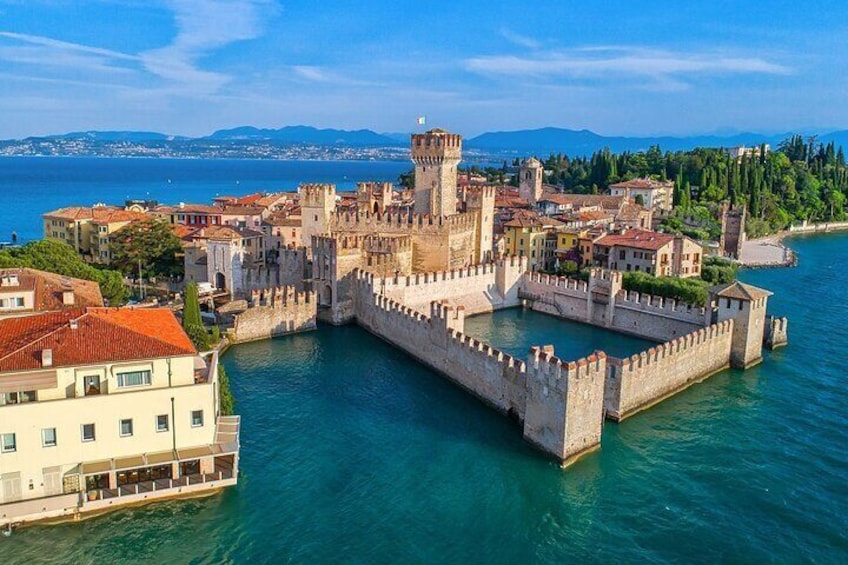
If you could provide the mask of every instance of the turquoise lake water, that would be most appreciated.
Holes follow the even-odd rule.
[[[211,203],[212,198],[221,195],[242,195],[254,192],[293,191],[302,183],[335,183],[338,190],[353,190],[358,181],[379,180],[396,182],[399,174],[413,168],[410,161],[303,161],[227,159],[187,159],[52,157],[1,157],[0,162],[0,242],[10,240],[13,230],[22,242],[43,237],[41,214],[61,207],[74,205],[89,206],[99,202],[121,206],[128,199],[153,199],[165,204],[192,203]]]
[[[320,331],[235,347],[224,357],[243,418],[240,486],[207,500],[168,503],[122,511],[77,524],[23,529],[0,541],[0,563],[352,562],[357,563],[639,561],[844,562],[848,548],[846,505],[848,494],[844,347],[847,339],[848,235],[793,240],[802,262],[796,269],[745,272],[743,279],[775,291],[770,309],[790,316],[790,347],[767,355],[763,364],[746,372],[726,371],[619,425],[606,424],[602,449],[564,471],[524,443],[518,427],[407,357],[357,327],[322,327]],[[504,340],[501,346],[519,352],[526,343],[550,343],[582,353],[600,346],[625,352],[641,342],[572,324],[560,324],[539,314],[511,311],[469,319],[469,329]],[[523,325],[527,336],[514,340],[515,325]]]
[[[845,563],[848,555],[848,401],[845,349],[848,339],[848,234],[791,239],[801,259],[798,268],[743,272],[742,279],[773,291],[769,311],[790,317],[790,347],[766,355],[763,364],[746,372],[726,371],[621,424],[605,424],[602,449],[564,471],[522,441],[520,428],[403,354],[355,326],[322,328],[318,331],[232,348],[224,357],[243,420],[240,484],[220,495],[201,500],[172,502],[119,511],[74,525],[26,527],[0,539],[0,563],[432,563],[689,562],[794,562]],[[520,356],[530,344],[554,344],[562,357],[586,355],[598,347],[619,355],[640,350],[646,342],[518,310],[470,318],[466,330]],[[53,202],[22,203],[33,210]],[[175,192],[174,199],[191,199]]]

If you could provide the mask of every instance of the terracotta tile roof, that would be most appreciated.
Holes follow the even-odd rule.
[[[92,223],[99,224],[106,224],[114,222],[129,222],[137,220],[143,220],[149,218],[146,214],[139,212],[135,212],[121,209],[98,207],[92,208]]]
[[[265,209],[259,206],[226,205],[221,211],[222,215],[261,215]]]
[[[179,213],[204,214],[220,215],[222,211],[221,207],[199,204],[185,204],[178,207],[175,211]]]
[[[43,217],[70,220],[89,219],[93,217],[92,208],[88,207],[65,207],[67,208],[62,208],[43,214]]]
[[[0,269],[0,277],[9,274],[17,274],[20,285],[16,287],[7,288],[0,285],[0,294],[7,290],[34,290],[34,310],[43,312],[66,309],[63,299],[64,289],[71,289],[74,293],[74,307],[103,306],[103,300],[99,286],[96,282],[74,278],[29,268],[16,268],[14,269]]]
[[[229,241],[236,240],[248,237],[263,237],[262,232],[249,229],[239,228],[227,225],[211,226],[203,228],[201,232],[195,237],[216,240],[225,240]]]
[[[170,226],[175,235],[182,240],[186,241],[190,241],[200,232],[202,228],[198,227],[189,226],[181,224],[174,224]]]
[[[720,297],[733,298],[744,300],[755,300],[766,297],[771,296],[773,293],[745,283],[735,281],[726,284],[710,288],[710,293]]]
[[[77,366],[98,363],[136,360],[196,354],[196,350],[170,310],[161,308],[137,309],[80,308],[25,317],[0,320],[0,372],[42,369],[42,351],[52,349],[53,367]],[[72,327],[72,320],[76,322],[76,328]]]
[[[674,240],[674,235],[650,231],[632,229],[634,230],[628,230],[621,234],[609,234],[603,237],[596,242],[599,245],[610,246],[620,246],[648,250],[657,250],[661,248]]]
[[[284,202],[290,198],[293,198],[294,194],[278,193],[272,193],[264,196],[255,201],[255,205],[261,206],[267,208],[276,204],[281,203],[280,201]]]

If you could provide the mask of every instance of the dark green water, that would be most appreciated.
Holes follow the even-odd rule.
[[[519,428],[403,355],[356,327],[324,328],[317,332],[234,348],[224,357],[243,418],[242,476],[238,488],[207,500],[169,503],[118,512],[79,524],[26,528],[0,540],[0,563],[155,563],[214,562],[493,563],[663,561],[799,562],[845,563],[848,552],[848,406],[844,349],[848,339],[848,235],[794,240],[802,261],[797,269],[745,272],[743,279],[775,291],[770,310],[790,316],[790,347],[768,355],[762,365],[746,372],[724,372],[619,425],[606,424],[602,450],[564,471],[523,443]],[[562,357],[584,355],[597,346],[619,354],[639,350],[639,341],[515,311],[469,319],[469,333],[489,336],[498,346],[521,355],[528,344],[554,343]]]

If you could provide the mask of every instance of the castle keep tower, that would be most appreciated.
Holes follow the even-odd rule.
[[[544,169],[540,161],[533,157],[524,161],[520,167],[519,176],[519,196],[523,199],[527,200],[532,206],[536,205],[538,200],[542,197],[543,190],[542,186],[543,182],[543,173]]]
[[[420,214],[428,214],[432,216],[449,216],[457,213],[457,167],[461,159],[462,139],[460,135],[452,134],[440,129],[434,129],[422,134],[412,134],[411,158],[415,166],[415,197],[414,212]]]
[[[336,207],[336,198],[335,185],[329,184],[304,184],[299,187],[302,222],[301,238],[303,246],[310,250],[313,236],[326,234],[330,229],[330,219]]]

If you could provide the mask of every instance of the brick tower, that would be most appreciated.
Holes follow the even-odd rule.
[[[422,134],[412,134],[411,158],[415,166],[415,200],[414,209],[415,213],[436,216],[449,216],[457,213],[457,166],[461,160],[462,140],[461,136],[438,129],[434,129]]]

